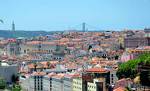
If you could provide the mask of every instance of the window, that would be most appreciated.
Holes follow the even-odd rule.
[[[40,48],[43,46],[39,45],[39,49]]]
[[[24,53],[26,53],[26,50],[24,50]]]
[[[38,91],[39,89],[39,84],[38,86]]]
[[[19,51],[21,51],[21,48],[19,46]]]
[[[30,51],[28,48],[27,51]]]
[[[113,74],[111,74],[111,77],[113,77]]]
[[[41,85],[41,90],[43,90],[43,87]]]

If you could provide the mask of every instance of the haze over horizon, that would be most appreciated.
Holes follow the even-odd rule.
[[[117,29],[119,30],[127,28],[128,29],[142,29],[146,27],[150,27],[150,20],[149,22],[150,14],[149,10],[150,8],[150,0],[73,0],[52,0],[22,0],[1,0],[0,3],[0,19],[4,20],[4,24],[0,24],[0,30],[10,30],[11,28],[12,21],[14,21],[16,26],[16,30],[48,30],[46,31],[59,30],[75,29],[80,29],[80,26],[75,26],[81,24],[82,22],[86,22],[88,24],[95,26],[97,30]]]

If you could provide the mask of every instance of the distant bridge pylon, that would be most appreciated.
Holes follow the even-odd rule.
[[[86,24],[88,23],[83,22],[83,23],[70,27],[71,28],[67,30],[76,31],[80,31],[84,32],[91,31],[99,31],[101,29],[92,25]]]

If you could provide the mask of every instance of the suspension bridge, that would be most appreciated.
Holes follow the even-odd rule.
[[[88,24],[84,22],[83,23],[72,26],[66,30],[69,31],[79,31],[83,32],[94,31],[105,31],[103,30],[102,30],[99,28],[95,26]]]

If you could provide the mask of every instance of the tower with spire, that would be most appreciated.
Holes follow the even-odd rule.
[[[15,25],[13,20],[12,25],[12,31],[15,31]]]

